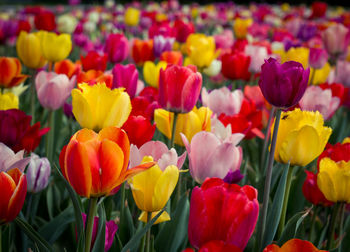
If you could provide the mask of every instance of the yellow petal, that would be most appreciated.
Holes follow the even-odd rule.
[[[82,128],[94,129],[94,125],[95,117],[90,106],[90,105],[87,100],[83,95],[81,91],[77,89],[73,89],[72,92],[72,111],[76,119]]]
[[[171,133],[171,131],[173,123],[174,114],[170,112],[163,109],[156,109],[154,113],[154,118],[156,125],[157,129],[169,139],[171,138],[172,131]]]
[[[0,110],[17,109],[18,109],[19,104],[19,100],[17,96],[12,93],[8,93],[2,94],[0,92]]]
[[[162,222],[169,221],[171,219],[169,215],[165,210],[159,217],[154,224],[154,225]],[[143,211],[140,216],[139,219],[141,221],[145,223],[147,222],[147,212]],[[156,211],[158,212],[152,212],[152,220],[157,214],[161,211]]]
[[[146,61],[144,64],[143,68],[143,72],[144,80],[145,80],[147,84],[151,85],[153,87],[158,87],[155,75],[156,70],[156,66],[155,66],[154,62],[150,61]],[[159,73],[158,76],[159,78]]]

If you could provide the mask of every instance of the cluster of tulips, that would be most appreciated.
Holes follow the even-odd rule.
[[[253,4],[242,6],[231,3],[180,5],[177,0],[158,3],[132,3],[121,5],[109,0],[102,6],[79,5],[80,1],[72,0],[65,6],[47,6],[5,7],[0,12],[0,251],[136,251],[231,252],[350,251],[350,82],[350,11],[340,7],[330,7],[322,2],[315,2],[310,6]]]

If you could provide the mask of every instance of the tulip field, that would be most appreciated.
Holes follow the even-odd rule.
[[[177,0],[158,2],[134,1],[124,4],[109,0],[102,4],[89,5],[80,0],[70,0],[60,5],[0,5],[0,252],[55,251],[99,252],[104,251],[139,252],[350,252],[350,10],[340,6],[331,6],[324,2],[314,2],[310,5],[237,3],[229,2],[208,4],[198,3],[184,4]]]

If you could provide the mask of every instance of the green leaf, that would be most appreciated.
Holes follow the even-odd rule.
[[[189,208],[190,206],[187,194],[184,194],[179,201],[176,208],[175,212],[171,216],[171,221],[166,222],[162,230],[160,231],[155,240],[155,245],[156,251],[167,251],[172,252],[179,251],[179,249],[182,244],[187,236],[187,230],[189,214]]]
[[[69,224],[73,222],[75,220],[74,216],[73,209],[74,208],[70,207],[66,209],[61,213],[39,229],[39,233],[47,240],[51,243],[51,244],[55,242],[65,230]]]
[[[120,222],[119,229],[118,227],[119,236],[123,244],[124,244],[129,240],[131,239],[135,232],[134,224],[131,212],[130,211],[129,205],[126,205],[124,209],[124,219],[121,219]]]
[[[126,252],[129,250],[135,249],[137,246],[140,240],[152,226],[165,210],[166,209],[162,209],[154,218],[143,227],[140,231],[136,232],[136,233],[131,239],[124,247],[122,250],[122,252]]]
[[[54,199],[53,194],[53,187],[51,186],[49,186],[47,191],[46,196],[47,207],[48,213],[50,220],[53,219],[53,197]]]
[[[99,211],[99,219],[98,230],[98,234],[96,238],[92,252],[97,252],[104,251],[105,249],[105,241],[106,223],[106,217],[105,210],[103,202],[100,204]]]
[[[322,231],[320,236],[318,245],[316,246],[319,248],[321,248],[326,236],[328,228],[330,223],[330,219],[328,217],[327,222]]]
[[[281,215],[285,189],[286,185],[288,171],[289,169],[289,164],[285,165],[285,166],[281,177],[275,194],[274,197],[272,205],[269,207],[266,225],[262,247],[263,248],[264,248],[273,241],[274,236],[275,236]]]
[[[345,222],[344,227],[344,236],[341,243],[341,250],[339,251],[343,252],[350,251],[350,216],[348,216]]]
[[[28,224],[25,220],[20,218],[21,217],[17,217],[14,221],[16,225],[20,227],[23,232],[39,247],[43,250],[41,251],[53,251],[52,247],[50,245],[44,238],[40,236],[40,234],[33,229],[33,227]]]

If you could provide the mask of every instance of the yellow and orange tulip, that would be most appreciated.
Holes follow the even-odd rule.
[[[20,62],[17,58],[5,57],[0,57],[0,87],[5,88],[11,88],[20,84],[20,83],[24,82],[28,75],[25,75],[21,74],[21,66]]]

